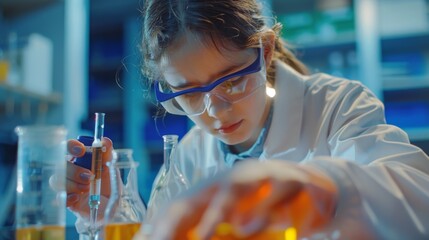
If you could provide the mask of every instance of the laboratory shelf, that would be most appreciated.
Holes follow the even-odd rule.
[[[415,127],[411,128],[403,128],[404,131],[408,134],[410,141],[424,141],[429,140],[429,127]]]
[[[356,42],[354,36],[349,36],[345,37],[341,37],[335,40],[331,41],[304,42],[306,43],[292,42],[288,43],[294,50],[299,55],[305,55],[303,56],[309,55],[314,56],[327,55],[332,52],[337,51],[341,51],[348,50],[356,48]]]
[[[401,46],[400,48],[407,47],[403,45],[425,45],[429,47],[427,44],[429,41],[429,30],[424,32],[419,32],[410,34],[406,34],[388,35],[381,36],[381,44],[386,48],[391,48]],[[325,39],[314,39],[314,41],[290,41],[292,45],[298,48],[329,48],[339,46],[350,46],[356,43],[356,37],[354,33],[345,34],[339,35],[334,38],[323,40]],[[408,44],[404,44],[405,41]],[[287,35],[286,38],[287,41]]]
[[[356,39],[354,35],[347,35],[345,36],[340,36],[334,40],[325,41],[319,40],[312,42],[290,42],[289,45],[299,53],[305,53],[305,55],[323,55],[328,54],[334,51],[339,51],[352,49],[356,48]],[[384,54],[385,53],[399,50],[404,52],[425,47],[429,48],[428,41],[429,43],[429,32],[421,32],[419,33],[403,35],[381,36],[381,48]]]
[[[123,107],[123,101],[122,96],[117,93],[112,91],[112,92],[105,91],[105,92],[98,93],[96,97],[92,97],[88,100],[90,101],[89,112],[103,111],[106,112],[116,112],[122,109]]]
[[[56,2],[60,2],[62,0],[23,0],[19,1],[13,0],[3,0],[1,1],[0,2],[0,9],[2,9],[2,15],[3,13],[5,18],[13,18],[24,15],[36,10],[47,6]]]
[[[58,106],[61,104],[62,100],[61,94],[57,93],[53,93],[45,95],[26,89],[21,86],[17,86],[5,83],[0,83],[0,144],[7,144],[16,143],[16,136],[13,129],[18,125],[25,125],[37,123],[45,123],[48,119],[49,110],[54,106]]]
[[[54,104],[60,104],[62,100],[61,99],[61,95],[58,93],[53,93],[46,95],[34,92],[25,88],[21,86],[17,86],[6,83],[1,83],[0,86],[0,102],[6,101],[8,97],[12,97],[15,99],[21,99],[25,98],[38,101],[40,102],[44,102]]]
[[[386,36],[381,36],[381,44],[383,53],[391,51],[401,51],[420,50],[423,48],[429,48],[428,41],[429,43],[429,30],[424,32],[420,32],[412,34],[402,34]]]
[[[425,76],[402,76],[383,77],[383,89],[387,91],[392,90],[397,90],[414,89],[425,88],[429,88],[429,75]]]
[[[313,49],[322,48],[328,48],[340,46],[350,46],[354,45],[356,41],[355,34],[344,34],[340,35],[334,37],[336,38],[321,39],[314,39],[314,41],[290,41],[291,44],[298,48],[315,48]],[[286,39],[287,41],[287,37],[286,35]]]

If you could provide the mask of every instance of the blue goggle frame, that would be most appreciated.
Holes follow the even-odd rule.
[[[160,87],[160,81],[155,81],[154,85],[155,91],[155,95],[158,102],[164,102],[171,99],[184,94],[196,92],[208,92],[224,82],[234,77],[246,75],[258,72],[262,69],[261,62],[261,48],[257,48],[257,57],[254,62],[245,68],[239,71],[223,77],[206,86],[191,88],[176,92],[172,93],[165,93],[161,92]]]

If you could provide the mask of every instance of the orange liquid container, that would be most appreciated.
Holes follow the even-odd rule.
[[[16,240],[65,240],[65,228],[62,226],[45,226],[38,228],[39,227],[18,228],[16,231],[16,235],[15,233]]]
[[[216,228],[214,235],[209,240],[268,240],[295,240],[309,233],[312,229],[316,229],[322,226],[329,218],[324,215],[325,213],[316,208],[317,205],[311,201],[315,201],[307,192],[301,191],[296,194],[287,204],[281,205],[272,210],[270,218],[276,223],[277,227],[274,226],[265,228],[261,231],[249,235],[243,236],[229,223],[220,223]],[[245,213],[258,204],[272,191],[272,186],[268,182],[263,184],[254,197],[242,199],[237,205],[237,211]],[[196,232],[195,228],[187,233],[187,238],[193,240],[201,239]],[[284,224],[284,228],[278,227]]]
[[[120,224],[109,224],[105,226],[105,239],[108,240],[131,240],[136,233],[140,229],[141,223],[122,223]]]

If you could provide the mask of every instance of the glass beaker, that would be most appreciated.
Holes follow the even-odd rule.
[[[108,163],[110,174],[111,195],[106,208],[105,215],[104,238],[110,240],[124,240],[131,239],[138,230],[144,219],[146,212],[146,208],[139,194],[137,176],[137,171],[138,163],[134,161],[132,149],[116,149],[113,153],[113,157],[112,161]]]
[[[150,197],[147,216],[147,220],[149,220],[166,204],[180,193],[189,188],[189,181],[186,177],[180,170],[177,165],[175,161],[176,155],[175,153],[178,142],[178,135],[163,135],[164,147],[164,163],[157,178]]]
[[[46,240],[55,239],[65,239],[66,189],[65,190],[66,163],[65,159],[66,149],[66,129],[60,126],[19,126],[14,130],[18,136],[17,177],[17,192],[15,220],[16,222],[16,239],[35,240],[42,239]],[[56,186],[54,190],[50,185],[49,181],[55,175]]]

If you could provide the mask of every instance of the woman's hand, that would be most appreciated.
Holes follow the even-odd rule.
[[[261,162],[246,160],[238,164],[230,171],[214,180],[210,184],[188,193],[185,197],[175,201],[163,212],[159,214],[151,225],[150,233],[144,233],[148,239],[209,239],[214,236],[224,239],[252,239],[256,236],[265,237],[259,239],[272,239],[276,233],[284,235],[285,230],[292,227],[300,237],[309,235],[314,231],[323,227],[332,221],[337,202],[338,194],[335,183],[321,171],[313,167],[282,161],[271,161]]]
[[[67,144],[67,148],[72,157],[67,163],[67,179],[66,183],[67,197],[67,207],[72,211],[87,219],[89,218],[89,207],[88,203],[90,186],[90,180],[93,175],[90,170],[79,166],[73,163],[74,159],[78,157],[82,157],[85,153],[85,146],[80,142],[76,140],[69,140]],[[101,196],[99,209],[98,213],[103,213],[110,195],[110,177],[108,166],[105,166],[107,162],[111,161],[113,146],[111,139],[104,137],[102,143],[105,150],[102,154],[102,168],[101,191]],[[99,219],[103,217],[103,214],[99,214]]]

